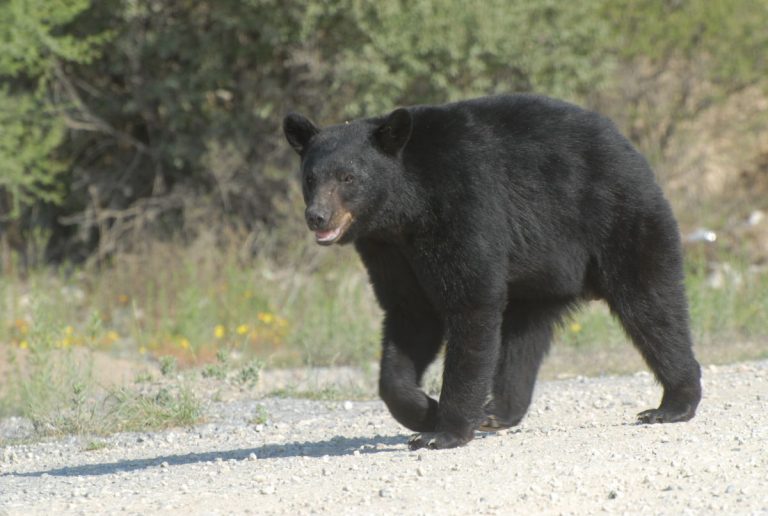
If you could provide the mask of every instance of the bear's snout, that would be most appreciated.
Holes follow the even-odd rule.
[[[330,219],[330,210],[326,208],[315,206],[306,207],[305,214],[306,221],[310,230],[315,231],[324,229]]]

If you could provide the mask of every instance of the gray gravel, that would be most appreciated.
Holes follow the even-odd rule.
[[[85,451],[92,438],[77,437],[0,448],[0,514],[186,513],[193,514],[257,513],[262,514],[502,514],[519,513],[768,514],[768,360],[720,367],[706,367],[704,373],[705,396],[696,419],[688,423],[652,426],[633,425],[635,413],[656,404],[660,391],[646,372],[626,377],[580,378],[539,383],[532,411],[520,427],[497,434],[480,434],[466,447],[454,450],[409,452],[406,445],[409,432],[396,425],[381,402],[328,402],[287,399],[237,400],[209,405],[208,423],[194,428],[142,434],[120,434],[104,439],[105,448]],[[6,420],[0,424],[0,434],[10,438],[25,422]],[[270,418],[263,426],[249,423],[263,404]]]

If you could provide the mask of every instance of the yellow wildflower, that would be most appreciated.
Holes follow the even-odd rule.
[[[188,339],[183,337],[179,340],[179,345],[182,349],[186,350],[190,348],[190,343]]]
[[[138,350],[140,354],[143,355],[147,353],[147,351],[146,347],[142,346]]]
[[[570,331],[573,333],[579,333],[582,329],[582,325],[577,322],[573,322],[570,326]]]
[[[220,325],[216,325],[214,329],[214,334],[215,338],[220,339],[224,337],[226,332],[224,326]]]
[[[20,349],[28,349],[29,347],[28,341],[26,340],[22,340],[19,344]]]
[[[236,333],[239,335],[244,335],[248,333],[249,329],[248,325],[244,324],[240,324],[236,329]]]
[[[64,330],[64,333],[68,336],[69,336],[73,335],[74,331],[74,329],[71,325],[67,325]]]
[[[105,340],[107,344],[111,344],[118,340],[119,340],[120,336],[119,335],[116,331],[112,330],[111,330],[106,333]]]
[[[14,321],[14,325],[15,325],[17,330],[21,335],[25,335],[28,333],[29,329],[29,325],[27,321],[23,319],[18,319]]]
[[[274,320],[274,315],[268,312],[260,312],[257,316],[258,320],[266,324],[271,324]]]

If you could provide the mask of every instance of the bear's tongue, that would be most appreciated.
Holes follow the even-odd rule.
[[[316,240],[319,242],[324,242],[331,241],[338,237],[341,230],[341,226],[334,229],[326,231],[316,231]]]

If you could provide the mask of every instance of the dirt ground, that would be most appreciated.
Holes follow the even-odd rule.
[[[296,399],[237,397],[206,405],[207,423],[192,428],[150,433],[125,433],[102,439],[72,437],[33,444],[4,445],[0,450],[0,514],[236,514],[492,514],[531,513],[562,514],[622,513],[665,514],[768,514],[768,360],[704,368],[704,398],[697,417],[689,423],[649,426],[634,425],[634,414],[657,403],[661,392],[648,373],[540,382],[531,411],[520,427],[496,434],[478,433],[476,439],[463,448],[443,451],[408,451],[409,432],[396,424],[379,401],[315,401]],[[1,435],[24,421],[0,422]]]

